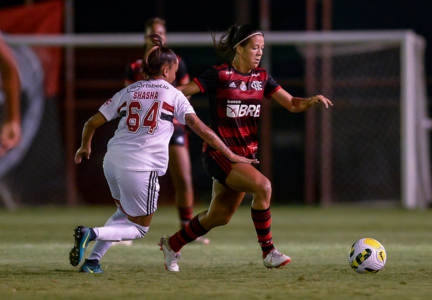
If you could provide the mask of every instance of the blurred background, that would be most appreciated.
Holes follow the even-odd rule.
[[[110,2],[106,1],[37,1],[1,0],[0,5],[0,29],[14,51],[19,62],[23,85],[22,107],[23,137],[21,145],[0,159],[0,205],[42,205],[113,204],[102,170],[102,161],[108,141],[113,135],[118,123],[113,121],[98,129],[93,141],[91,159],[75,167],[73,156],[79,146],[81,130],[86,120],[94,114],[103,103],[123,87],[126,65],[142,56],[142,46],[121,45],[122,34],[143,34],[144,22],[151,17],[165,18],[167,31],[173,38],[182,33],[205,33],[210,42],[210,31],[222,32],[234,24],[251,23],[270,33],[282,33],[288,38],[293,34],[302,36],[309,32],[379,32],[390,35],[395,30],[412,30],[420,40],[432,45],[431,1],[395,0],[289,0],[253,0],[185,1],[171,0]],[[381,203],[399,206],[404,195],[404,171],[408,163],[402,159],[406,138],[404,134],[403,103],[403,46],[383,40],[372,34],[371,39],[340,46],[321,42],[292,43],[272,41],[263,63],[273,77],[291,94],[300,97],[321,93],[331,99],[335,106],[330,113],[323,114],[319,108],[306,113],[290,114],[270,101],[261,122],[260,170],[271,179],[273,186],[273,204],[328,205],[344,203]],[[18,35],[67,34],[82,36],[89,34],[118,34],[119,45],[115,46],[27,46],[12,39]],[[407,134],[418,134],[421,146],[416,145],[412,156],[424,158],[413,161],[423,182],[410,188],[421,191],[414,195],[421,200],[412,207],[427,207],[430,201],[429,173],[430,162],[428,125],[412,125],[419,130]],[[418,74],[415,89],[425,101],[412,105],[427,124],[431,102],[432,70],[431,47],[426,47],[424,55],[421,49],[412,55]],[[185,61],[191,78],[198,76],[211,67],[223,63],[210,45],[179,45],[171,46]],[[201,140],[191,132],[188,138],[193,171],[193,183],[196,202],[204,204],[210,201],[212,183],[201,165]],[[167,174],[161,180],[160,204],[174,204],[172,182]],[[208,105],[206,95],[199,94],[190,99],[202,121],[208,122]]]

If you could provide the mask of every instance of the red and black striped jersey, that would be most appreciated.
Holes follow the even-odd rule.
[[[134,82],[142,80],[144,80],[142,73],[142,59],[139,59],[127,65],[126,70],[126,74],[125,79]],[[179,66],[177,71],[175,80],[172,83],[173,86],[176,87],[178,86],[178,82],[185,78],[189,76],[185,62],[181,59],[181,57],[177,55],[177,58],[179,62]]]
[[[210,127],[233,152],[239,155],[250,158],[255,158],[258,150],[258,134],[257,129],[258,119],[260,115],[261,102],[264,97],[268,98],[282,87],[262,68],[255,68],[249,74],[239,72],[230,64],[224,64],[218,67],[214,67],[206,72],[201,76],[194,79],[201,91],[209,93],[210,109]],[[204,151],[206,151],[211,147],[204,143]]]

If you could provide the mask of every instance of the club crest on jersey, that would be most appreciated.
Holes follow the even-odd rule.
[[[138,81],[138,82],[133,83],[132,85],[128,86],[127,91],[127,92],[131,93],[129,92],[134,92],[138,90],[142,87],[142,83]]]
[[[240,85],[240,90],[242,91],[246,91],[247,90],[247,86],[246,86],[245,82],[242,81]]]
[[[227,105],[227,109],[226,111],[227,117],[232,118],[242,117],[244,116],[259,117],[260,115],[260,105],[256,105],[252,104],[248,105],[246,104],[242,104],[240,105]]]
[[[261,91],[262,89],[262,83],[259,81],[254,81],[251,83],[251,87],[257,91]]]

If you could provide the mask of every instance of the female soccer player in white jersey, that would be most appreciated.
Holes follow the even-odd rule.
[[[250,158],[255,158],[258,150],[257,133],[257,126],[260,113],[261,101],[269,101],[263,98],[272,98],[290,112],[301,112],[319,103],[324,103],[326,107],[333,104],[321,94],[307,99],[293,97],[287,92],[262,68],[258,67],[264,48],[264,37],[262,32],[249,25],[231,26],[218,42],[213,38],[216,50],[230,62],[211,69],[188,84],[177,88],[187,96],[202,92],[208,92],[210,103],[210,128],[215,131],[231,151],[239,155]],[[213,180],[213,195],[209,209],[195,216],[185,228],[170,236],[161,237],[160,245],[165,257],[167,271],[179,271],[177,261],[180,256],[179,249],[218,226],[222,226],[228,223],[242,201],[245,193],[253,195],[251,214],[262,253],[263,263],[268,268],[280,268],[292,260],[274,247],[270,228],[271,224],[270,202],[272,189],[269,180],[251,165],[233,164],[216,149],[204,142],[203,159],[204,168]]]
[[[174,132],[169,143],[169,165],[168,169],[174,186],[175,194],[175,201],[177,208],[180,221],[180,227],[183,228],[190,220],[193,216],[194,195],[193,194],[191,165],[188,146],[188,135],[185,126],[174,119]],[[165,20],[158,18],[151,18],[145,22],[145,37],[155,33],[160,35],[164,43],[166,43],[166,33]],[[142,65],[142,58],[129,64],[126,69],[125,86],[128,86],[136,81],[143,80]],[[178,68],[175,79],[171,84],[175,87],[187,84],[190,80],[185,61],[177,54],[178,62]],[[149,51],[154,45],[146,41],[144,48],[145,52]],[[204,244],[209,244],[209,239],[203,237],[196,240]]]
[[[200,121],[186,97],[170,84],[174,79],[179,64],[175,54],[171,49],[163,47],[161,37],[155,34],[150,36],[151,41],[155,45],[143,60],[143,71],[149,79],[137,82],[122,90],[102,105],[98,112],[86,122],[83,130],[81,147],[76,153],[75,162],[80,163],[83,157],[89,159],[91,151],[91,141],[96,128],[109,121],[121,116],[118,128],[108,144],[108,149],[104,159],[104,172],[112,194],[118,206],[117,212],[106,222],[105,226],[92,228],[80,226],[74,229],[75,243],[70,253],[70,263],[74,266],[78,265],[89,242],[93,240],[108,242],[138,239],[146,235],[153,215],[156,210],[159,188],[158,177],[165,174],[168,163],[168,144],[173,131],[173,118],[188,126],[209,144],[227,157],[234,163],[257,163],[256,159],[250,159],[236,155],[228,149],[213,131]],[[80,267],[80,272],[101,273],[99,261],[111,244],[97,242],[90,256]]]

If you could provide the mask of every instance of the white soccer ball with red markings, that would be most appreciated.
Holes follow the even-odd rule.
[[[363,238],[354,243],[351,248],[349,252],[348,262],[352,269],[359,273],[376,273],[383,268],[386,262],[386,252],[384,247],[381,243],[374,239],[370,238]]]

